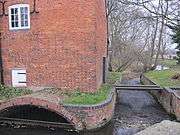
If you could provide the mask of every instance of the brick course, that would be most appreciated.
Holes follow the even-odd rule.
[[[98,89],[102,82],[103,57],[107,57],[107,25],[105,5],[105,0],[37,0],[37,8],[38,14],[31,14],[31,30],[18,30],[10,31],[8,27],[8,17],[5,16],[0,19],[0,25],[2,36],[2,51],[4,75],[5,84],[11,86],[11,73],[12,69],[19,68],[26,69],[27,73],[27,83],[28,87],[55,87],[67,89],[73,89],[80,88],[81,91],[89,92],[93,92]],[[22,4],[20,3],[30,4],[31,10],[33,9],[33,0],[6,0],[6,12],[8,12],[8,7],[14,4]]]

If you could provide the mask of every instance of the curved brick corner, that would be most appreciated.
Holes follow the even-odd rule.
[[[62,106],[57,103],[49,101],[44,99],[36,98],[32,96],[23,96],[25,97],[21,97],[13,99],[6,101],[0,103],[0,109],[1,111],[8,108],[15,106],[31,105],[41,107],[43,108],[51,111],[54,112],[63,117],[70,123],[74,125],[75,129],[81,129],[82,127],[82,125],[78,117],[76,117],[76,115],[68,111]]]
[[[83,125],[83,128],[88,130],[92,130],[103,127],[105,125],[111,121],[114,114],[116,99],[116,94],[114,89],[109,96],[107,100],[102,103],[95,105],[63,105],[67,110],[71,112],[76,114],[81,120]]]

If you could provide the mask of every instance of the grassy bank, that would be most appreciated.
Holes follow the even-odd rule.
[[[177,66],[177,61],[175,60],[161,60],[158,62],[162,65],[172,68]]]
[[[21,89],[9,87],[1,85],[0,86],[0,100],[5,100],[13,98],[24,95],[30,94],[33,92],[31,90],[27,89]]]
[[[100,103],[106,100],[109,94],[113,84],[120,79],[121,73],[117,72],[110,72],[108,76],[107,83],[102,85],[100,89],[97,92],[93,93],[83,93],[77,90],[76,92],[72,93],[66,93],[67,97],[64,101],[63,103],[68,104],[86,105],[92,105]]]
[[[180,87],[180,80],[176,79],[172,79],[173,76],[179,74],[180,72],[180,66],[178,65],[176,65],[176,61],[174,60],[163,60],[165,61],[160,61],[160,62],[162,65],[170,67],[170,69],[161,71],[151,71],[147,73],[145,73],[146,76],[153,81],[163,87]]]

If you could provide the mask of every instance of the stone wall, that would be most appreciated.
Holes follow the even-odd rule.
[[[171,88],[165,88],[161,91],[151,91],[150,93],[157,98],[158,101],[169,114],[175,115],[178,121],[180,121],[180,95],[178,91],[170,89]],[[156,83],[151,80],[144,75],[142,75],[141,78],[141,82],[146,85],[156,85]]]

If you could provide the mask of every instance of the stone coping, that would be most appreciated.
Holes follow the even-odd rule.
[[[179,90],[180,88],[176,87],[178,88],[174,87],[173,88],[169,87],[164,87],[163,90],[165,90],[170,93],[171,93],[179,99],[180,99],[180,96],[177,92],[179,91],[180,92]],[[150,82],[155,85],[160,86],[158,84],[153,81],[143,74],[140,76],[143,77]],[[177,89],[177,90],[176,91],[176,89]]]

